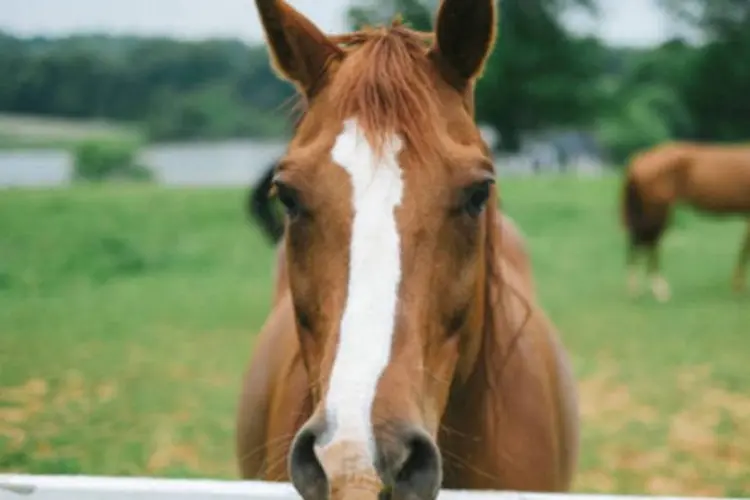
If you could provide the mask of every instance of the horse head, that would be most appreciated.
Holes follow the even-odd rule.
[[[273,178],[274,189],[286,212],[284,245],[298,337],[314,400],[314,413],[296,435],[288,460],[291,482],[305,499],[375,498],[385,490],[393,498],[433,500],[440,489],[442,469],[437,434],[453,380],[469,371],[480,349],[485,312],[486,242],[494,211],[495,175],[489,151],[474,120],[473,99],[474,84],[494,43],[496,18],[494,0],[443,0],[432,34],[417,33],[399,23],[334,37],[325,34],[283,0],[256,0],[276,72],[296,86],[306,108],[285,154],[278,163]]]

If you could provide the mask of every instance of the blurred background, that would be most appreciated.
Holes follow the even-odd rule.
[[[246,195],[283,150],[290,133],[292,88],[272,73],[254,6],[250,0],[3,0],[0,10],[0,471],[235,478],[233,428],[239,381],[270,303],[273,249],[245,212]],[[680,209],[662,249],[665,272],[675,291],[671,303],[628,299],[625,292],[624,239],[619,220],[620,175],[631,153],[673,139],[744,143],[750,134],[750,1],[744,0],[502,0],[499,39],[477,91],[478,118],[496,156],[504,208],[527,234],[543,304],[561,331],[578,375],[584,436],[577,492],[750,496],[750,301],[730,293],[729,280],[745,223],[739,218],[712,218]],[[437,0],[299,0],[290,2],[330,33],[390,19],[398,11],[414,28],[430,30]]]

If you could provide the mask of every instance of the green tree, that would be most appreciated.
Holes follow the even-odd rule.
[[[750,92],[750,67],[742,62],[750,60],[750,2],[745,0],[661,0],[662,5],[688,28],[698,33],[704,42],[696,51],[689,70],[683,78],[681,89],[682,97],[691,114],[694,125],[691,137],[701,140],[716,141],[747,141],[750,134],[750,101],[747,97]]]
[[[679,131],[689,127],[690,117],[684,104],[676,93],[667,86],[659,83],[648,83],[620,91],[617,100],[618,106],[601,116],[598,121],[598,137],[616,162],[623,163],[636,151],[651,147],[680,135]]]
[[[564,5],[538,0],[502,0],[501,5],[500,29],[496,47],[488,62],[485,73],[477,88],[477,100],[478,118],[494,126],[500,134],[502,150],[517,151],[520,146],[522,133],[556,125],[584,124],[594,115],[599,98],[595,83],[602,66],[600,45],[593,39],[575,39],[567,33],[559,19]]]
[[[686,86],[692,76],[695,50],[680,40],[672,40],[652,49],[629,52],[622,69],[612,86],[607,88],[606,106],[602,107],[597,122],[597,130],[600,139],[616,161],[623,162],[634,152],[674,138],[691,138],[695,130],[693,117],[684,99]]]

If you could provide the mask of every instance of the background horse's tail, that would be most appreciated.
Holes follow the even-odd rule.
[[[281,239],[284,229],[283,220],[277,212],[273,210],[272,201],[269,196],[269,192],[272,186],[273,180],[274,170],[276,163],[275,161],[268,165],[267,169],[260,181],[254,187],[249,190],[246,207],[249,218],[260,226],[262,231],[272,243],[276,243]]]

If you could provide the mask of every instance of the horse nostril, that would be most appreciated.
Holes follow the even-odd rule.
[[[438,495],[442,480],[442,465],[440,453],[433,439],[424,431],[420,429],[410,428],[397,436],[398,444],[390,447],[390,450],[383,449],[381,453],[381,469],[384,474],[385,482],[392,486],[392,498],[397,499],[434,500]]]
[[[328,483],[326,475],[316,455],[314,448],[319,432],[315,425],[306,425],[298,432],[291,446],[288,465],[291,482],[304,500],[321,500],[326,498],[328,493]]]

